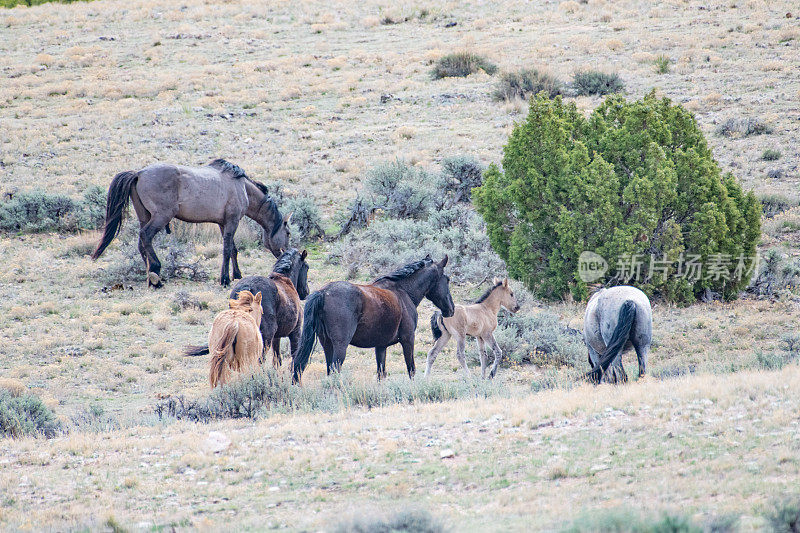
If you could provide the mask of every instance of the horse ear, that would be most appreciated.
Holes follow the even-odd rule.
[[[448,262],[448,255],[445,255],[443,259],[439,264],[440,268],[444,269]]]
[[[293,212],[292,212],[285,216],[283,222],[288,225],[293,215]]]
[[[509,285],[509,279],[506,277],[503,281],[503,286],[507,288]]]
[[[258,304],[260,304],[262,300],[262,293],[260,292],[258,292],[254,298],[254,300],[253,301]]]
[[[307,256],[307,250],[304,249],[301,253],[300,258],[302,259],[300,260],[305,260]]]
[[[432,260],[430,253],[429,253],[425,256],[424,260]]]
[[[492,286],[495,286],[499,284],[499,281],[497,277],[493,277],[492,280]]]

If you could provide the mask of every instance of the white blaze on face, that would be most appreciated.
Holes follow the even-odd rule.
[[[603,277],[608,269],[608,264],[604,258],[598,254],[589,251],[585,251],[580,254],[578,261],[578,273],[581,280],[587,283],[595,282]]]

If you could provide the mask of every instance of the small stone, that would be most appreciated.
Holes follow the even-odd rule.
[[[272,486],[268,488],[268,492],[277,492],[281,489],[277,486]]]
[[[443,449],[440,453],[440,459],[444,459],[451,458],[455,457],[455,453],[454,450],[447,448],[449,449]]]
[[[209,433],[207,438],[204,443],[204,447],[207,452],[214,453],[218,453],[227,449],[231,444],[231,440],[223,433],[217,431],[213,431]]]

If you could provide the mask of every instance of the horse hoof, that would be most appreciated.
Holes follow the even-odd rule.
[[[154,288],[160,288],[164,285],[161,282],[160,276],[154,272],[149,272],[148,275],[148,285]]]

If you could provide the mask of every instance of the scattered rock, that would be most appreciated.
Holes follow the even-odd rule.
[[[204,443],[204,450],[210,453],[219,453],[227,449],[231,444],[231,440],[223,433],[217,431],[213,431],[209,433],[207,438]]]
[[[455,453],[454,450],[447,448],[449,449],[443,449],[440,453],[440,459],[444,459],[451,458],[455,457]]]
[[[387,103],[390,101],[395,99],[395,96],[391,94],[382,94],[380,98],[380,103],[383,104]]]

